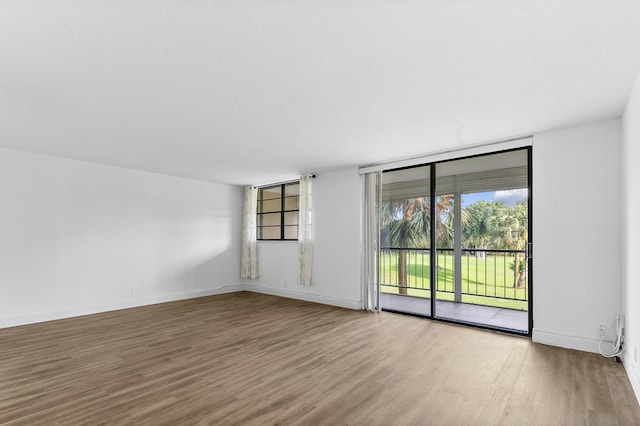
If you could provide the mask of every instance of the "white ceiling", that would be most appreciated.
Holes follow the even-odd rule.
[[[342,167],[369,164],[580,123],[620,116],[640,65],[640,0],[539,0],[323,0],[100,0],[1,0],[0,5],[0,146],[200,179],[237,184],[264,183]]]

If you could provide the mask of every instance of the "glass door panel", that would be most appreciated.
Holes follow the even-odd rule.
[[[380,226],[380,305],[381,309],[431,317],[430,246],[430,166],[415,167],[382,173],[382,191],[379,222]]]
[[[437,284],[435,317],[460,322],[525,333],[529,331],[528,299],[529,295],[527,242],[529,225],[528,210],[528,150],[520,150],[440,163],[436,165],[436,220]]]

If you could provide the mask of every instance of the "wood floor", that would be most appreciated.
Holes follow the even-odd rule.
[[[0,330],[0,424],[134,424],[138,425],[243,424],[460,425],[640,425],[640,409],[621,365],[598,355],[533,344],[527,339],[389,313],[373,314],[251,293],[233,293]]]

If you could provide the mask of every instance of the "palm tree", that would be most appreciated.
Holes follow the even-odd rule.
[[[453,247],[454,235],[454,194],[448,194],[446,195],[441,195],[436,198],[436,225],[437,247],[442,248],[449,248]],[[466,222],[467,216],[463,209],[462,214],[462,223]]]
[[[463,244],[466,248],[479,249],[475,252],[477,257],[485,258],[486,254],[485,250],[491,248],[491,238],[489,234],[489,226],[488,222],[493,212],[492,205],[495,203],[481,200],[469,206],[464,211],[468,217],[468,222],[462,232]]]
[[[381,218],[381,225],[385,239],[390,246],[398,248],[397,275],[397,283],[400,294],[407,294],[407,248],[416,247],[425,241],[428,235],[428,229],[429,225],[428,216],[428,208],[425,212],[425,198],[412,198],[410,199],[387,201],[383,203]]]
[[[527,215],[527,202],[520,202],[514,206],[510,207],[502,203],[494,203],[493,213],[487,220],[489,231],[493,238],[494,246],[498,248],[504,248],[512,250],[524,250],[528,238]],[[521,259],[521,253],[516,252],[514,258],[513,271],[514,269],[514,286],[520,288],[525,287],[526,267],[526,259]]]
[[[408,284],[407,257],[408,248],[429,247],[431,226],[430,215],[430,197],[420,197],[400,200],[388,200],[383,202],[381,210],[381,220],[382,238],[389,246],[398,248],[397,284],[399,289],[399,294],[407,294]],[[449,246],[453,240],[453,195],[445,195],[437,197],[436,206],[436,228],[439,246]]]

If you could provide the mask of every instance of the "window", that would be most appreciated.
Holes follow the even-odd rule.
[[[299,189],[299,182],[292,182],[259,188],[257,200],[257,240],[298,240],[298,234]]]

